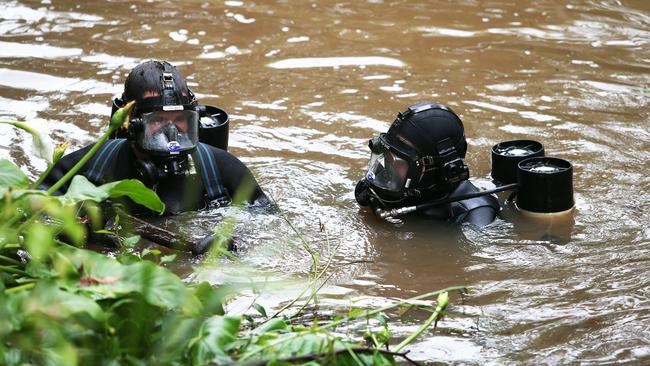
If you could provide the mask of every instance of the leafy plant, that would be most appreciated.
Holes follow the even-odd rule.
[[[155,258],[161,263],[174,259],[172,255],[159,258],[153,251],[141,255],[123,254],[114,258],[84,249],[90,228],[79,220],[80,213],[86,213],[96,225],[101,222],[98,206],[102,201],[125,196],[154,211],[164,212],[164,205],[156,195],[137,180],[127,180],[96,186],[83,177],[73,175],[97,149],[93,148],[81,163],[46,192],[32,189],[41,179],[31,184],[20,168],[7,160],[0,161],[0,365],[40,364],[49,365],[101,364],[106,365],[131,364],[196,365],[242,363],[277,365],[300,364],[375,365],[395,365],[395,356],[406,357],[404,353],[389,351],[390,333],[385,312],[397,307],[412,306],[411,301],[440,294],[429,321],[416,333],[399,344],[395,351],[401,350],[432,322],[440,318],[446,306],[446,292],[434,292],[375,310],[356,310],[323,325],[304,325],[295,318],[315,296],[332,261],[334,249],[319,270],[320,259],[312,250],[313,273],[309,296],[302,295],[271,315],[259,303],[252,306],[263,318],[244,324],[244,316],[225,315],[223,304],[235,289],[226,286],[212,287],[207,283],[187,284],[170,271],[144,258]],[[367,329],[363,335],[352,338],[336,332],[337,327],[362,319],[380,323],[380,331]],[[108,130],[96,147],[128,117],[129,105],[117,113]],[[67,193],[61,196],[51,195],[68,180],[72,180]],[[284,312],[302,298],[306,303],[288,317]],[[60,148],[54,151],[47,173],[63,154]],[[228,221],[221,228],[226,235],[232,231],[232,223]],[[33,133],[27,125],[11,123]],[[307,241],[302,238],[306,250],[310,250]],[[133,238],[123,238],[127,244]]]

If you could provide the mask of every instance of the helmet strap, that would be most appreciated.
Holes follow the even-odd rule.
[[[181,104],[178,97],[172,72],[172,66],[168,62],[164,62],[163,65],[164,68],[162,77],[163,105],[174,105]]]

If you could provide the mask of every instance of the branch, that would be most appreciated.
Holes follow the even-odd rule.
[[[338,355],[347,353],[351,351],[355,353],[380,353],[384,355],[395,356],[404,358],[405,360],[414,365],[420,365],[415,361],[411,359],[406,355],[410,352],[395,352],[372,348],[358,347],[356,348],[347,348],[335,350],[326,354],[320,353],[315,353],[299,356],[295,356],[282,358],[262,360],[246,363],[243,365],[250,366],[264,366],[273,361],[282,363],[283,362],[294,363],[298,362],[315,361],[321,359],[327,355]],[[233,362],[225,366],[236,365],[241,365],[241,362]],[[209,365],[217,365],[212,363]]]
[[[441,317],[448,304],[449,297],[447,292],[441,292],[438,296],[436,309],[423,325],[421,326],[412,334],[395,347],[395,351],[399,351],[406,346],[412,342],[416,338],[427,328],[435,321],[434,329],[437,324],[437,322]]]
[[[420,300],[429,297],[440,294],[444,292],[455,291],[470,288],[472,286],[453,286],[447,288],[415,296],[405,300],[400,300],[393,304],[385,306],[375,310],[362,312],[358,314],[348,316],[318,327],[311,328],[310,332],[317,332],[336,327],[340,324],[348,322],[360,318],[368,318],[391,309],[402,306],[416,300]],[[273,341],[271,341],[267,344],[252,352],[245,355],[239,360],[240,362],[276,345],[299,337],[303,333],[295,333],[288,337]]]

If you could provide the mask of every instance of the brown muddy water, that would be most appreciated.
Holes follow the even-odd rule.
[[[0,2],[0,117],[46,120],[54,142],[71,141],[71,150],[93,142],[107,125],[110,98],[119,93],[126,73],[143,59],[167,59],[180,68],[203,103],[218,105],[231,114],[230,151],[243,160],[317,252],[325,256],[338,245],[328,285],[322,290],[317,310],[325,314],[359,305],[375,306],[452,285],[475,286],[463,302],[455,293],[448,315],[436,331],[427,331],[410,348],[412,359],[457,364],[568,364],[650,363],[650,181],[648,177],[650,152],[650,2],[646,0],[614,1],[257,1],[4,1]],[[418,219],[383,221],[358,208],[353,195],[354,184],[364,173],[368,158],[367,139],[387,128],[397,112],[414,103],[428,100],[449,104],[463,117],[470,146],[467,159],[474,179],[487,179],[490,173],[490,146],[509,139],[533,139],[544,143],[548,155],[564,158],[574,163],[575,213],[553,222],[529,220],[507,206],[496,223],[479,230],[468,226],[452,227]],[[262,212],[238,213],[239,260],[204,263],[199,259],[179,259],[178,272],[189,280],[208,280],[214,283],[257,283],[264,295],[244,294],[229,305],[233,313],[245,311],[253,300],[273,309],[299,293],[308,281],[311,261],[300,240],[279,215]],[[0,156],[23,165],[32,178],[45,168],[45,162],[33,156],[30,137],[2,126]],[[182,229],[192,234],[208,232],[229,210],[215,210],[184,216]],[[398,338],[413,330],[428,314],[413,312],[402,318],[392,316],[392,330]]]

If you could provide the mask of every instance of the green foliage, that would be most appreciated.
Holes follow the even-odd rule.
[[[210,362],[224,363],[233,361],[234,360],[227,354],[237,346],[237,340],[241,319],[240,317],[226,316],[217,315],[207,319],[202,325],[198,335],[189,343],[190,351],[190,360],[193,365],[201,365]]]
[[[164,204],[155,193],[149,189],[140,181],[135,179],[131,179],[108,183],[98,187],[93,184],[84,177],[79,175],[74,177],[63,199],[67,201],[76,202],[88,200],[96,202],[101,202],[110,199],[126,196],[135,202],[148,208],[155,212],[163,213],[165,208]]]
[[[262,316],[266,318],[268,316],[265,309],[262,305],[255,303],[252,305],[255,310],[259,312]]]
[[[5,192],[8,187],[11,186],[15,188],[21,188],[26,187],[29,183],[27,176],[15,165],[6,159],[2,159],[0,162],[0,194],[4,195]]]
[[[67,179],[73,179],[64,196],[29,189],[30,182],[21,170],[8,160],[0,160],[0,365],[78,365],[91,364],[114,365],[198,365],[253,362],[271,365],[314,365],[325,364],[348,365],[396,365],[393,355],[380,351],[389,344],[388,317],[382,312],[392,307],[371,311],[355,308],[342,318],[321,326],[310,327],[292,322],[290,317],[278,317],[288,306],[270,316],[264,307],[256,303],[251,306],[264,318],[256,320],[251,315],[231,316],[224,313],[224,301],[237,290],[227,286],[214,287],[207,283],[187,284],[160,264],[173,261],[176,255],[161,256],[158,250],[143,250],[140,255],[123,254],[113,258],[84,249],[87,228],[76,215],[86,211],[94,223],[100,221],[97,204],[109,199],[125,196],[154,211],[162,213],[165,206],[156,195],[137,180],[127,180],[96,186],[81,176],[67,176],[57,183],[59,187]],[[363,335],[364,342],[334,333],[336,326],[356,319],[365,319],[380,325],[379,331],[368,328]],[[316,284],[332,261],[333,253],[328,257],[324,269],[316,273],[319,258],[311,252],[314,263],[313,293],[308,296],[307,303],[315,298]],[[120,239],[123,245],[133,247],[139,239],[138,235]],[[446,304],[437,306],[436,312],[442,313]],[[111,121],[115,127],[121,121]]]

